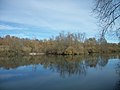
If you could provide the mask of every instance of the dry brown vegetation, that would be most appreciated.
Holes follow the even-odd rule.
[[[79,34],[69,33],[65,34],[64,32],[61,32],[58,36],[51,38],[47,40],[46,39],[42,40],[35,39],[35,40],[26,39],[22,38],[22,39],[20,38],[8,35],[0,38],[0,55],[4,54],[9,55],[23,55],[31,53],[43,53],[47,54],[64,55],[78,55],[82,54],[99,53],[115,53],[120,52],[120,44],[112,43],[107,43],[106,39],[104,38],[103,38],[96,40],[95,38],[91,38],[87,39],[86,38],[84,33],[77,33]]]

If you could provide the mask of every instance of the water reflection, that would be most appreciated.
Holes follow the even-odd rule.
[[[0,57],[0,68],[3,68],[9,70],[9,69],[13,69],[17,68],[21,66],[33,65],[33,70],[36,71],[38,63],[39,64],[43,66],[43,67],[47,69],[48,68],[53,71],[60,73],[60,75],[61,77],[70,76],[74,74],[82,74],[86,75],[87,68],[91,67],[92,68],[97,68],[95,67],[101,68],[105,66],[108,62],[109,59],[112,58],[119,58],[119,55],[101,55],[103,56],[94,54],[93,55],[81,56],[26,56],[20,57],[22,56],[6,57]],[[118,69],[117,72],[119,71]],[[118,68],[120,68],[119,66]]]
[[[118,80],[116,82],[114,90],[120,90],[120,60],[116,65],[115,67],[117,75],[118,75]]]
[[[20,56],[8,57],[6,56],[0,57],[0,89],[7,90],[26,90],[26,88],[30,90],[50,90],[48,89],[57,90],[67,90],[65,89],[74,90],[120,90],[120,55],[104,55],[92,54],[94,55],[90,55],[84,56],[85,55],[77,56]]]

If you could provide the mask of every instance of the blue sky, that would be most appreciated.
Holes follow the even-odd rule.
[[[44,38],[48,38],[52,36],[58,35],[58,33],[62,31],[69,32],[85,32],[88,38],[89,37],[97,37],[98,35],[98,31],[99,27],[97,25],[97,20],[96,20],[94,15],[92,15],[93,1],[94,0],[0,0],[0,36],[4,36],[7,34],[8,34],[20,37],[25,37],[34,39],[35,38],[43,39]],[[109,41],[114,41],[110,39],[109,39]]]

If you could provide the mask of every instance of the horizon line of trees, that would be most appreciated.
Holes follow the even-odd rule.
[[[0,53],[10,53],[23,54],[24,56],[24,53],[42,53],[48,54],[63,55],[75,55],[82,54],[99,53],[107,53],[120,52],[120,43],[117,44],[113,43],[107,43],[107,40],[104,38],[103,37],[97,40],[93,37],[94,38],[86,38],[85,33],[73,33],[67,32],[69,33],[60,32],[58,36],[49,38],[47,41],[47,39],[41,40],[36,39],[34,40],[27,39],[23,38],[19,38],[14,36],[7,35],[4,37],[0,37]]]

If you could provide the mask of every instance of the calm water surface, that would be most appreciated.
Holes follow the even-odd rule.
[[[0,90],[120,90],[120,59],[119,55],[89,55],[87,56],[21,56],[8,57],[6,56],[0,57]]]

